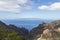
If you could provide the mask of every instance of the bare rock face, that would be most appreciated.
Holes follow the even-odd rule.
[[[30,32],[30,40],[35,40],[39,37],[40,37],[43,31],[44,29],[45,31],[44,27],[45,29],[46,23],[42,22],[44,23],[39,24],[38,27],[33,28]]]
[[[59,38],[60,36],[60,20],[56,20],[58,21],[54,21],[49,23],[44,23],[44,22],[40,24],[39,25],[39,26],[35,28],[30,31],[31,39],[32,40],[43,40],[46,39],[44,40],[52,39],[50,40],[55,40],[56,37],[58,37],[58,40],[60,40]],[[57,40],[57,39],[56,38],[56,40]]]
[[[60,28],[56,29],[57,30],[53,29],[53,30],[48,29],[44,30],[40,37],[37,38],[37,40],[60,40]]]
[[[45,27],[45,29],[41,35],[40,38],[37,39],[37,40],[44,40],[45,39],[45,40],[49,40],[50,39],[50,40],[60,40],[60,20],[57,21],[54,21],[54,22],[48,23],[48,26]],[[48,38],[50,38],[48,39]],[[57,38],[59,38],[57,39]]]

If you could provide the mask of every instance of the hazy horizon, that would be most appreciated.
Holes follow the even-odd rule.
[[[50,20],[38,19],[16,19],[14,20],[0,20],[3,22],[7,25],[11,25],[9,24],[14,25],[18,27],[23,27],[29,30],[33,29],[31,28],[37,27],[40,23],[45,22],[45,23],[49,23],[55,20]]]
[[[19,24],[19,26],[21,26],[20,24],[24,24],[22,26],[28,24],[28,26],[32,26],[31,27],[35,26],[40,23],[40,22],[45,21],[47,22],[51,21],[60,20],[60,0],[0,0],[0,20],[8,24],[14,24],[18,26],[17,24]],[[33,26],[30,25],[34,24],[33,25]],[[49,21],[48,21],[48,20],[49,20]]]

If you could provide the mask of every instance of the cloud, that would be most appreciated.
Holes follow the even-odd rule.
[[[48,5],[43,5],[38,7],[38,9],[43,10],[60,10],[60,2],[55,2],[57,3],[54,3],[50,5],[46,6]]]
[[[18,3],[23,4],[27,3],[29,1],[27,0],[18,0]]]
[[[18,12],[20,9],[19,10],[20,6],[16,4],[18,3],[14,1],[0,1],[0,11],[5,11],[14,12]]]
[[[29,6],[25,4],[28,3],[28,0],[0,0],[0,11],[5,11],[12,12],[16,12],[17,13],[22,11],[24,7],[26,9],[27,9],[31,8],[29,4]],[[21,5],[26,5],[24,6]],[[19,6],[19,4],[20,4],[20,5]]]
[[[48,6],[44,5],[40,6],[37,8],[44,10],[48,10],[50,8]]]

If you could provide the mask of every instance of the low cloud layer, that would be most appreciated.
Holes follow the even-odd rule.
[[[38,9],[43,10],[60,10],[60,2],[56,2],[52,4],[47,6],[48,5],[42,5],[38,7]]]

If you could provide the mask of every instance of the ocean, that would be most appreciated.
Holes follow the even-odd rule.
[[[40,23],[44,22],[48,23],[52,21],[53,20],[46,20],[34,19],[35,20],[29,19],[15,19],[13,20],[3,20],[3,22],[7,24],[7,25],[12,24],[18,27],[24,27],[29,30],[30,30],[35,27],[37,27]]]

